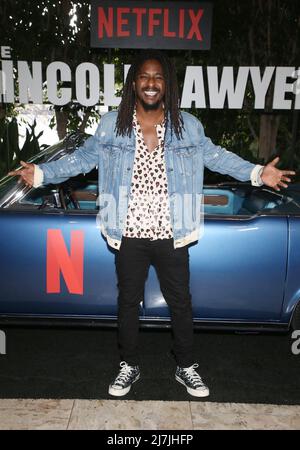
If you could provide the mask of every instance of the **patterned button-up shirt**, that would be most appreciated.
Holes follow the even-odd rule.
[[[168,188],[164,156],[164,146],[165,122],[155,125],[158,139],[158,146],[150,153],[145,144],[141,128],[134,112],[133,122],[133,126],[136,136],[136,147],[130,195],[125,229],[123,235],[127,237],[138,238],[149,238],[150,240],[163,239],[171,239],[173,235],[170,219]]]

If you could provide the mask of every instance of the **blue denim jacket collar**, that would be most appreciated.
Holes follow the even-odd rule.
[[[165,145],[167,149],[171,144],[175,144],[174,145],[178,142],[178,138],[177,138],[175,133],[172,129],[171,131],[170,120],[170,116],[166,122],[165,137]],[[123,144],[127,147],[135,147],[135,134],[133,129],[130,134],[127,134],[123,139],[122,137]]]

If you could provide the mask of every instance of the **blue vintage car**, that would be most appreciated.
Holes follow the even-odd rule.
[[[115,324],[117,311],[117,291],[114,261],[114,252],[107,244],[97,226],[97,177],[92,173],[76,177],[60,185],[51,185],[34,189],[17,182],[17,177],[4,177],[0,183],[0,237],[1,259],[0,282],[0,319],[2,323],[14,320],[39,323],[44,321],[83,324]],[[190,246],[191,286],[195,324],[207,327],[256,330],[300,328],[300,186],[293,184],[286,190],[277,192],[265,187],[253,187],[248,183],[229,183],[204,187],[204,234],[198,243]],[[140,307],[141,323],[145,325],[169,326],[170,321],[168,308],[160,291],[155,271],[151,268]],[[86,137],[75,133],[56,145],[49,147],[31,161],[37,163],[58,159],[82,144]]]

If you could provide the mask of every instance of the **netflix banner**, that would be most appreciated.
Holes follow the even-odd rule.
[[[105,48],[144,48],[177,49],[204,50],[210,50],[212,13],[212,4],[204,2],[156,2],[109,0],[91,0],[91,46]]]

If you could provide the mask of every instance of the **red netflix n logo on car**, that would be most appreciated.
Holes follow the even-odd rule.
[[[61,293],[61,275],[63,278],[70,294],[74,294],[83,295],[84,263],[84,234],[82,230],[75,230],[71,231],[70,242],[70,253],[68,250],[61,229],[49,229],[47,233],[47,252],[46,275],[47,284],[46,289],[46,293]]]
[[[91,47],[124,48],[150,48],[173,49],[200,49],[205,50],[210,49],[212,4],[205,2],[166,2],[120,1],[92,0],[91,19]]]

